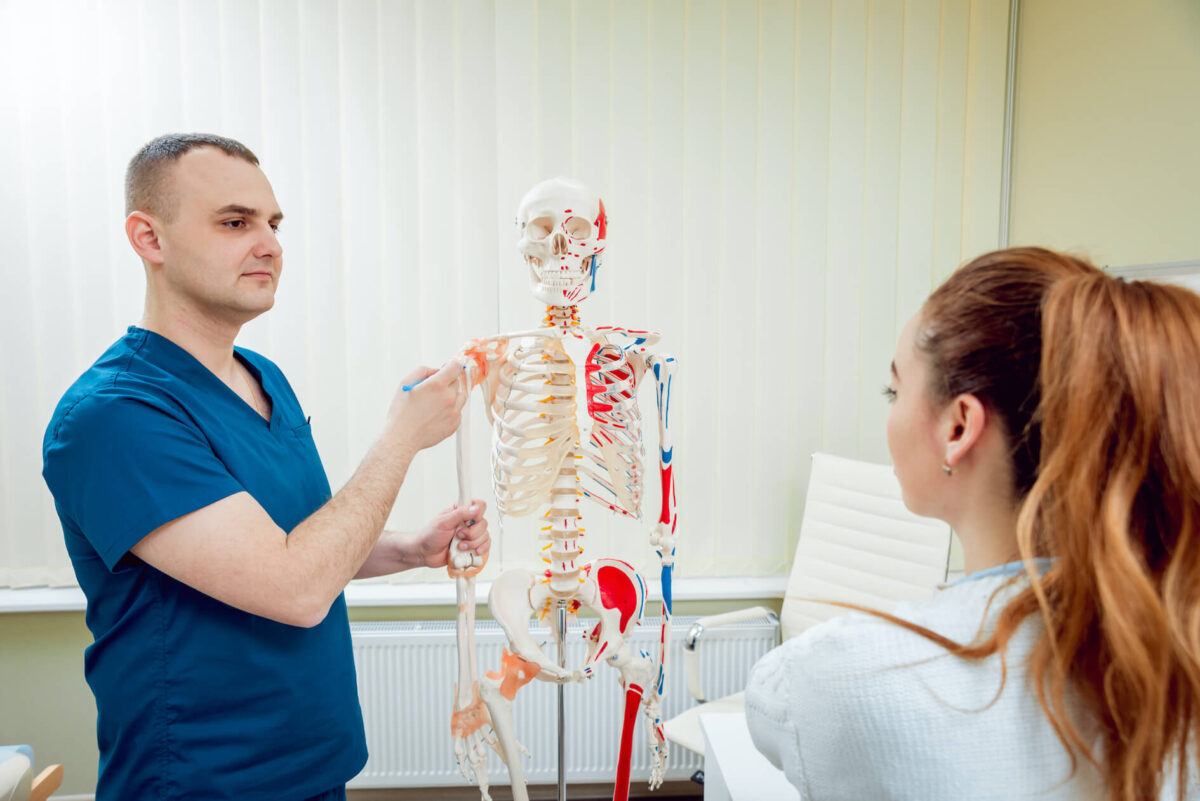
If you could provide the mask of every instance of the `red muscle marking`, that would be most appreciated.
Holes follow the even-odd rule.
[[[661,510],[659,522],[665,524],[672,523],[671,512],[674,498],[673,487],[673,464],[661,470],[661,496],[662,500],[661,505]]]
[[[606,239],[607,223],[607,219],[603,201],[599,200],[599,211],[598,216],[594,222],[598,229],[598,238],[602,240]]]
[[[630,684],[626,690],[626,699],[614,792],[614,801],[628,801],[630,774],[630,762],[635,721],[643,692],[642,688],[634,684]]]
[[[629,622],[637,610],[638,600],[637,589],[632,580],[625,572],[615,566],[603,565],[598,572],[597,583],[600,589],[601,603],[606,609],[618,609],[621,613],[619,628],[625,634]]]

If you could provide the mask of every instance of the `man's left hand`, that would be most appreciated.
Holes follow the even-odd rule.
[[[415,534],[413,555],[420,565],[433,568],[447,566],[450,544],[457,533],[460,538],[457,548],[465,551],[472,550],[481,555],[486,554],[491,545],[487,522],[484,516],[486,505],[483,501],[476,499],[463,508],[455,504],[439,512],[429,524]]]

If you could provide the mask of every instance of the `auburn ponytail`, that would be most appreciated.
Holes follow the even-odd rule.
[[[1045,634],[1035,647],[1029,668],[1035,687],[1059,736],[1096,761],[1114,801],[1148,801],[1159,797],[1167,769],[1178,772],[1178,798],[1183,799],[1200,704],[1200,297],[1184,288],[1145,282],[1127,283],[1100,273],[1064,279],[1050,287],[1042,311],[1041,401],[1038,412],[1042,439],[1039,472],[1022,508],[1017,530],[1021,554],[1026,560],[1046,550],[1058,561],[1030,590],[1045,623]],[[1068,686],[1079,695],[1099,725],[1102,752],[1094,754],[1066,713],[1064,694]],[[1027,610],[1030,597],[1013,600]]]

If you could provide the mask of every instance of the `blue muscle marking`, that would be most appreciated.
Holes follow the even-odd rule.
[[[667,393],[665,408],[666,408],[665,419],[665,425],[668,429],[669,427],[670,393],[672,377],[668,377],[666,393]]]
[[[653,368],[656,379],[660,379],[660,371],[661,365],[656,362],[653,366]]]
[[[596,259],[596,254],[591,257],[590,273],[591,277],[591,287],[590,291],[595,291],[597,266]]]
[[[670,450],[666,451],[661,451],[661,458],[664,465],[670,464],[671,460],[673,456],[673,445]]]
[[[661,576],[663,602],[666,608],[668,617],[672,614],[672,591],[671,586],[673,565],[663,565]]]
[[[642,337],[638,337],[635,342],[634,345],[641,345],[646,342],[646,338]]]

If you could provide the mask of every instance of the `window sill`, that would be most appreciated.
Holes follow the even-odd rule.
[[[347,587],[345,594],[348,607],[433,606],[452,606],[457,603],[455,583],[447,581],[432,583],[353,583]],[[788,576],[684,578],[673,583],[673,601],[750,600],[783,598]],[[86,605],[82,591],[76,587],[53,588],[35,587],[20,589],[0,589],[0,613],[62,612],[83,611]],[[476,587],[476,603],[486,603],[491,582],[479,582]],[[659,581],[648,581],[648,599],[660,598]]]

